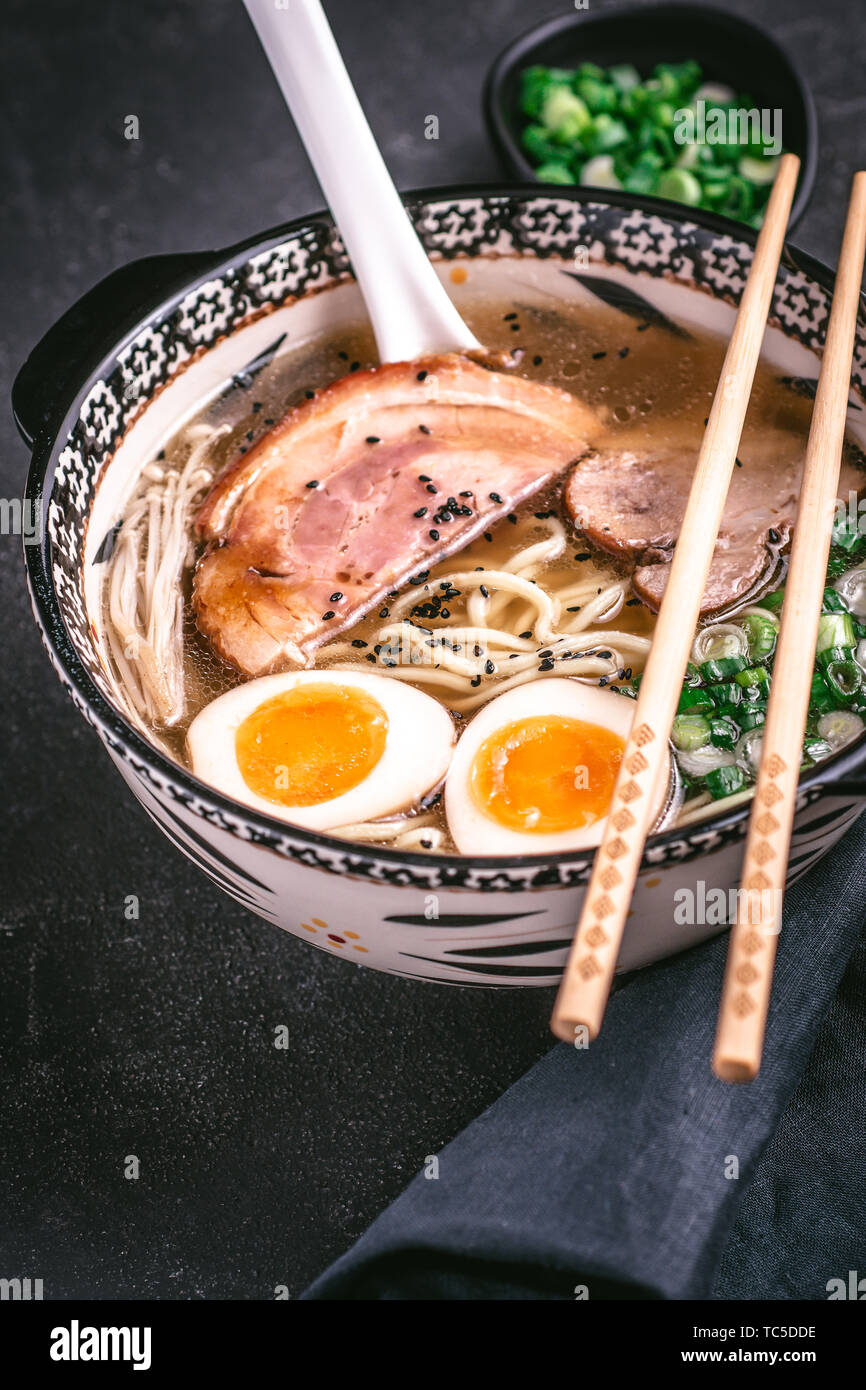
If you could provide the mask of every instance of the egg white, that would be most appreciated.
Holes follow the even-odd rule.
[[[450,833],[459,851],[469,855],[519,855],[587,848],[600,844],[606,817],[602,817],[591,825],[548,834],[524,832],[500,825],[478,807],[470,789],[471,766],[480,747],[497,729],[519,720],[546,715],[561,716],[600,726],[627,740],[633,718],[636,701],[600,687],[583,685],[571,679],[553,677],[519,686],[493,699],[474,717],[458,742],[445,785],[445,810]],[[655,815],[659,813],[667,792],[669,774],[665,771],[656,800]]]
[[[282,673],[249,681],[215,699],[193,720],[186,737],[194,774],[227,796],[278,819],[319,830],[375,819],[409,808],[443,779],[451,761],[455,735],[451,718],[439,701],[414,688],[383,676],[324,670]],[[236,759],[235,738],[238,728],[263,703],[302,684],[331,684],[358,688],[377,701],[388,718],[385,748],[379,761],[358,785],[334,798],[312,806],[291,807],[261,797],[246,784]]]

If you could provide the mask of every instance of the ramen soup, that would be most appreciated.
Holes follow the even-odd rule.
[[[106,571],[102,620],[104,654],[129,717],[160,747],[222,793],[280,819],[355,840],[432,852],[516,854],[590,846],[599,842],[724,349],[722,340],[636,320],[604,305],[569,304],[557,310],[476,301],[466,315],[481,342],[513,359],[498,370],[449,356],[377,369],[372,337],[362,324],[283,352],[255,374],[230,383],[149,462],[125,508]],[[656,828],[697,819],[750,796],[757,769],[784,589],[786,561],[812,404],[801,384],[762,366],[758,372],[671,741],[670,763],[657,794]],[[856,526],[839,520],[834,530],[803,754],[804,767],[824,759],[861,733],[866,705],[866,546]],[[847,443],[840,497],[862,490],[861,455]]]

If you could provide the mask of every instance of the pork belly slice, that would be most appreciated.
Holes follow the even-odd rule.
[[[565,487],[565,504],[576,528],[599,548],[634,562],[633,587],[637,595],[653,610],[659,610],[697,459],[697,446],[681,439],[668,439],[655,447],[632,440],[620,447],[590,452],[573,466]],[[753,430],[741,441],[740,466],[735,466],[701,606],[702,616],[726,609],[745,599],[767,572],[780,548],[787,544],[795,518],[805,450],[805,439],[788,431],[769,427]],[[840,497],[863,487],[863,474],[848,460],[844,461],[840,482]]]
[[[283,666],[309,664],[316,647],[342,632],[410,578],[463,547],[564,470],[600,432],[595,414],[567,392],[491,370],[458,355],[442,355],[410,363],[389,364],[343,378],[290,412],[244,456],[230,465],[207,496],[196,518],[197,535],[210,543],[195,572],[194,601],[198,626],[224,658],[250,676]]]

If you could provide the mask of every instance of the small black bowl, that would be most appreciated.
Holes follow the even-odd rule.
[[[578,14],[555,18],[536,26],[511,43],[494,62],[487,75],[484,90],[484,111],[489,133],[509,172],[524,180],[537,180],[535,171],[523,151],[519,138],[526,121],[519,104],[520,71],[534,64],[570,68],[587,61],[606,67],[618,63],[632,63],[644,77],[657,63],[698,60],[707,81],[719,81],[749,94],[759,108],[781,109],[784,148],[800,156],[801,170],[789,225],[793,225],[804,212],[815,181],[818,148],[817,121],[812,95],[796,65],[771,36],[754,24],[723,11],[692,4],[636,6],[592,16]]]

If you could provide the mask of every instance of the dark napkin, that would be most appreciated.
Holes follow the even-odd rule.
[[[729,1086],[713,1078],[709,1063],[727,944],[726,935],[632,976],[614,993],[600,1038],[586,1051],[559,1044],[440,1153],[438,1179],[419,1175],[348,1251],[305,1292],[306,1299],[573,1299],[582,1284],[591,1298],[824,1297],[828,1278],[847,1275],[849,1252],[865,1239],[862,1112],[853,1115],[845,1088],[855,1076],[861,1092],[865,1046],[856,1004],[861,975],[834,1000],[864,919],[865,818],[787,895],[762,1070],[750,1086]],[[816,1055],[817,1075],[804,1074],[823,1022],[831,1057]],[[816,1284],[811,1292],[788,1293],[806,1259]],[[851,1200],[834,1222],[834,1195],[842,1186]]]

